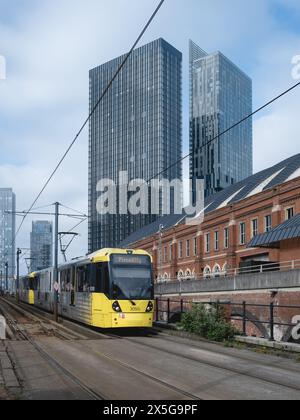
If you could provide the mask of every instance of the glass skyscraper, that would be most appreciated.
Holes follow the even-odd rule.
[[[39,271],[52,266],[53,264],[53,226],[52,222],[46,221],[36,221],[32,223],[32,231],[30,236],[31,248],[31,272]]]
[[[252,113],[252,81],[248,76],[220,52],[208,54],[190,40],[190,151],[191,155],[190,164],[190,176],[194,182],[198,179],[204,179],[205,196],[211,195],[223,189],[252,175],[253,171],[253,140],[252,117],[232,130],[214,140],[219,134]]]
[[[16,210],[16,196],[11,188],[0,188],[0,271],[2,271],[3,281],[5,274],[5,264],[8,263],[8,275],[11,279],[15,274],[15,257],[16,251],[14,242],[16,230],[16,215],[14,214]]]
[[[95,189],[99,180],[110,179],[118,185],[119,171],[128,171],[129,180],[136,179],[148,180],[181,158],[182,148],[182,54],[163,39],[159,39],[134,51],[118,77],[90,120],[89,145],[89,252],[106,247],[114,247],[132,233],[157,219],[159,215],[143,215],[119,214],[119,201],[117,215],[99,215],[95,206],[100,193]],[[125,57],[121,56],[90,71],[90,110],[94,107],[105,88]],[[182,179],[181,165],[178,165],[164,173],[163,177],[169,180]]]

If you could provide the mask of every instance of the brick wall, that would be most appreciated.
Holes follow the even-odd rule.
[[[191,296],[190,294],[178,296],[164,296],[158,299],[159,317],[159,321],[167,321],[168,299],[170,299],[169,305],[170,309],[170,321],[179,321],[181,310],[188,311],[194,303],[220,302],[220,304],[225,303],[223,308],[234,317],[242,319],[243,311],[242,303],[247,301],[247,325],[247,335],[257,337],[270,338],[270,328],[269,324],[270,316],[270,303],[274,303],[274,319],[275,323],[288,324],[295,323],[295,317],[299,317],[300,322],[300,288],[296,289],[275,291],[267,290],[247,292],[202,293]],[[300,339],[293,338],[292,333],[300,334],[300,323],[299,328],[293,328],[286,325],[275,325],[274,330],[275,341],[283,341],[300,342]],[[242,333],[243,330],[242,321],[232,321]],[[266,307],[254,306],[256,305],[266,305]],[[290,308],[290,306],[299,306],[297,308]],[[279,306],[289,306],[284,309]]]

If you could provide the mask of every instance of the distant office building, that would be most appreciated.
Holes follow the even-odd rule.
[[[16,221],[16,215],[14,214],[16,210],[16,197],[11,188],[0,188],[0,268],[4,279],[5,271],[5,264],[8,263],[8,275],[11,279],[15,274],[15,245],[14,241],[15,237]]]
[[[250,78],[220,52],[208,54],[190,40],[190,150],[191,154],[190,165],[190,176],[193,180],[204,179],[205,195],[209,196],[223,189],[252,175],[253,171],[253,140],[252,119],[250,119],[213,141],[217,136],[252,112],[252,82]]]
[[[160,215],[143,215],[133,216],[129,214],[121,215],[118,206],[117,215],[98,215],[96,205],[99,194],[95,189],[99,180],[110,179],[119,184],[119,171],[127,171],[130,180],[135,179],[148,180],[181,158],[182,146],[182,54],[172,46],[162,39],[157,40],[134,51],[121,73],[98,107],[90,121],[89,160],[89,252],[106,247],[114,247],[136,230],[156,220]],[[90,110],[94,107],[102,93],[124,59],[124,55],[90,71]],[[181,163],[164,173],[164,177],[170,180],[182,178]]]
[[[32,231],[30,236],[31,246],[31,272],[38,271],[52,266],[53,262],[53,224],[48,221],[36,221],[32,223]]]

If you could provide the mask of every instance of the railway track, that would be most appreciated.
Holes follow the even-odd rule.
[[[21,329],[8,310],[1,310],[7,320],[10,326],[13,326],[14,331],[18,331],[24,340],[29,341],[32,346],[40,353],[43,358],[60,371],[64,373],[67,377],[77,384],[82,389],[95,399],[100,400],[107,400],[108,398],[103,395],[93,391],[76,376],[59,363],[26,333],[22,327]],[[112,363],[122,367],[131,372],[152,381],[152,382],[177,393],[182,396],[191,400],[202,400],[199,396],[192,394],[171,384],[145,372],[104,353],[90,349],[88,349],[96,355]],[[1,298],[0,301],[11,307],[17,311],[16,305],[8,301]],[[26,313],[27,309],[22,309],[21,314]],[[81,343],[82,347],[86,352],[86,347]],[[28,311],[29,315],[33,315],[31,311]],[[81,327],[88,329],[88,327]],[[98,335],[100,333],[94,333]]]
[[[233,374],[240,375],[244,377],[253,379],[271,385],[279,386],[294,391],[300,392],[300,386],[295,386],[283,380],[273,380],[265,376],[264,373],[259,373],[253,372],[246,368],[244,369],[232,366],[229,367],[224,365],[224,363],[213,362],[200,357],[195,357],[174,351],[171,346],[167,349],[155,344],[155,340],[151,343],[146,343],[134,338],[125,337],[116,333],[110,332],[96,331],[87,326],[69,321],[70,328],[65,329],[71,332],[73,324],[77,329],[79,326],[83,335],[92,333],[92,336],[100,338],[118,339],[129,342],[129,343],[177,357],[200,364]],[[134,367],[103,352],[93,350],[89,348],[89,351],[110,362],[123,367],[138,375],[148,379],[155,383],[170,389],[190,399],[197,400],[202,400],[199,396],[192,394],[172,385],[171,384],[153,376]],[[233,356],[243,363],[248,362],[252,363],[257,366],[261,365],[262,368],[269,367],[264,364],[246,357],[238,356]],[[177,342],[165,334],[159,335],[158,336],[178,344]],[[30,307],[30,312],[41,313],[39,309]],[[213,350],[213,353],[224,356],[224,353]],[[83,347],[84,347],[84,343],[80,342]],[[42,318],[46,320],[48,318]]]
[[[29,342],[32,346],[43,358],[46,361],[53,367],[74,383],[90,397],[94,400],[107,400],[107,397],[93,390],[87,385],[81,381],[78,377],[74,375],[58,362],[35,341],[27,332],[25,328],[20,326],[14,314],[18,312],[15,305],[1,298],[0,300],[1,304],[0,311],[5,318],[9,326],[17,335],[17,336],[25,341]],[[21,311],[22,315],[24,314],[24,311]]]
[[[249,378],[261,381],[273,385],[275,385],[286,388],[296,391],[300,392],[300,386],[294,386],[287,383],[283,381],[277,381],[268,379],[259,374],[255,374],[250,371],[246,369],[244,370],[231,366],[230,368],[223,365],[224,364],[210,362],[206,359],[202,359],[198,357],[194,357],[185,355],[174,351],[171,348],[165,349],[155,345],[147,343],[143,343],[137,340],[112,334],[109,334],[109,336],[118,338],[130,342],[134,344],[154,350],[159,351],[166,354],[176,356],[183,359],[201,364],[220,370],[239,375]],[[258,362],[253,362],[262,367],[266,367],[266,365]],[[241,357],[236,357],[242,361],[245,361],[245,359]],[[219,355],[223,355],[220,351]],[[177,341],[171,340],[175,343]],[[248,362],[251,359],[247,359]]]
[[[10,299],[6,299],[0,298],[0,302],[3,302],[8,305],[17,313],[28,318],[30,320],[38,324],[45,335],[52,336],[65,340],[85,340],[90,338],[94,335],[92,331],[90,332],[86,329],[87,330],[80,329],[85,333],[83,334],[79,332],[74,329],[67,328],[63,325],[57,323],[51,320],[46,316],[48,313],[42,310],[30,306],[20,302],[19,304],[13,303]]]

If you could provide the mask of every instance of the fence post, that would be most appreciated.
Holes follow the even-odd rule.
[[[270,341],[274,341],[274,303],[272,303],[274,302],[270,303]]]
[[[219,319],[220,313],[220,302],[218,299],[216,303],[217,318],[218,319]]]
[[[247,320],[246,307],[246,303],[247,302],[243,301],[243,336],[247,336],[247,328],[246,330]]]
[[[170,300],[168,297],[167,306],[167,322],[169,325],[170,321]]]
[[[181,314],[185,313],[184,312],[183,298],[182,300],[181,298]]]
[[[156,322],[160,321],[159,320],[159,299],[157,296],[156,301]]]

